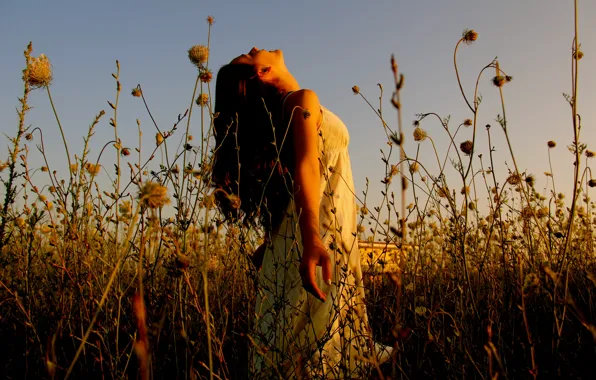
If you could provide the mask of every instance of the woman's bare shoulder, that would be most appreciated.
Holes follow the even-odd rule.
[[[312,117],[313,115],[318,126],[318,121],[320,114],[321,105],[318,96],[315,91],[308,89],[300,89],[290,94],[285,103],[285,112],[296,114],[297,110],[303,117],[307,111]]]

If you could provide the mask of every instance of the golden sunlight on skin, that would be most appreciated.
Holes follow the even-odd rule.
[[[304,288],[322,301],[326,300],[326,296],[317,285],[315,271],[317,266],[321,266],[323,271],[323,279],[326,284],[331,282],[331,265],[329,255],[321,240],[319,232],[319,210],[320,198],[318,193],[320,176],[317,145],[318,141],[317,128],[319,124],[319,117],[293,117],[291,122],[294,139],[295,160],[294,185],[296,193],[295,203],[301,215],[299,222],[304,250],[300,266],[300,273]],[[254,47],[247,53],[232,59],[231,64],[249,64],[255,67],[259,79],[263,82],[274,84],[282,92],[286,93],[294,91],[285,104],[285,112],[292,115],[292,110],[297,109],[304,111],[310,110],[312,115],[320,115],[320,112],[311,112],[320,109],[321,105],[315,92],[305,89],[301,90],[297,82],[285,65],[283,54],[281,50],[266,51]],[[265,251],[260,246],[255,253],[255,262],[260,264],[260,257]],[[302,115],[301,111],[296,115]]]

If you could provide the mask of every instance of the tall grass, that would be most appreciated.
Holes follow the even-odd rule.
[[[76,378],[94,374],[110,377],[132,377],[245,378],[253,371],[247,352],[252,347],[256,273],[250,255],[261,241],[262,232],[222,222],[209,184],[214,145],[208,45],[188,51],[198,71],[190,105],[169,130],[156,124],[140,84],[132,90],[154,122],[149,128],[138,123],[138,146],[119,140],[117,118],[121,88],[118,63],[114,75],[116,94],[109,123],[114,129],[114,140],[104,144],[97,158],[90,157],[94,129],[107,115],[102,110],[91,121],[81,153],[72,155],[64,142],[69,165],[64,172],[51,168],[44,147],[44,130],[26,125],[29,92],[44,88],[51,103],[51,66],[46,57],[33,57],[31,44],[25,49],[24,91],[20,103],[18,128],[6,161],[0,163],[4,188],[0,228],[0,336],[5,354],[0,358],[0,370],[8,377]],[[474,89],[463,88],[456,53],[476,41],[477,33],[466,29],[454,48],[454,68],[464,102],[472,117],[454,125],[450,119],[432,112],[420,113],[414,122],[413,143],[407,141],[400,98],[405,83],[395,60],[390,61],[396,87],[390,99],[398,114],[396,130],[383,111],[383,88],[379,107],[372,106],[356,85],[352,90],[369,104],[386,133],[388,145],[381,153],[385,172],[380,205],[367,204],[368,190],[356,197],[361,206],[358,230],[361,238],[395,243],[401,248],[397,272],[382,272],[384,257],[363,257],[371,269],[365,274],[368,312],[374,338],[397,349],[390,363],[370,369],[370,377],[404,378],[481,378],[594,377],[595,312],[594,205],[588,190],[596,185],[589,165],[594,154],[582,140],[578,98],[580,50],[578,37],[576,0],[576,22],[570,59],[572,70],[570,95],[574,183],[569,206],[555,187],[555,176],[549,168],[550,188],[542,193],[535,188],[535,177],[519,168],[510,140],[505,98],[510,77],[495,59],[479,71]],[[501,109],[495,124],[480,128],[483,116],[478,88],[489,81],[498,93]],[[505,176],[497,175],[492,139],[495,133],[504,134],[513,166]],[[441,158],[430,130],[438,125],[451,142]],[[420,144],[432,144],[435,154],[430,160],[419,156]],[[108,153],[115,154],[115,176],[104,174]],[[152,130],[156,137],[154,146],[141,146],[141,134]],[[487,133],[488,147],[476,146],[478,133]],[[198,141],[190,135],[191,120],[201,131]],[[32,155],[44,161],[41,168],[31,167]],[[99,185],[102,174],[112,182],[105,190]],[[395,196],[393,181],[399,175],[399,197]],[[448,163],[454,167],[456,175],[447,179]],[[58,113],[52,102],[58,129],[63,132]],[[553,153],[557,143],[549,141],[544,148]],[[209,40],[213,18],[208,18]]]

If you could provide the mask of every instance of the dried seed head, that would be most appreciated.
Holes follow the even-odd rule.
[[[505,180],[511,185],[516,185],[520,183],[521,182],[521,178],[519,174],[513,173]]]
[[[584,54],[581,50],[578,50],[573,52],[573,58],[577,60],[579,60],[583,58]]]
[[[476,209],[476,205],[475,202],[469,202],[468,205],[469,210],[474,211]]]
[[[122,148],[121,153],[122,156],[129,156],[130,154],[130,150],[127,148]]]
[[[156,134],[156,145],[158,146],[163,142],[164,138],[162,134],[162,133],[157,132],[159,133]]]
[[[85,170],[90,174],[93,176],[96,176],[100,171],[100,165],[98,164],[86,163],[85,166]]]
[[[438,188],[437,193],[441,198],[447,198],[449,194],[449,192],[447,188],[443,186]]]
[[[33,135],[30,133],[29,133],[25,135],[25,139],[28,141],[34,140],[33,139]]]
[[[472,141],[468,140],[463,142],[460,144],[460,150],[465,154],[469,156],[473,153],[473,145]]]
[[[197,97],[196,102],[197,105],[202,107],[206,105],[207,105],[209,97],[208,98],[208,94],[202,93]]]
[[[462,195],[466,195],[469,194],[470,190],[469,186],[463,186],[460,192]]]
[[[139,87],[135,87],[131,92],[131,95],[135,97],[140,97],[142,94],[141,89]]]
[[[411,174],[418,172],[419,168],[419,164],[416,162],[412,162],[409,167],[409,170]]]
[[[477,40],[478,34],[477,32],[471,29],[467,29],[465,30],[464,31],[462,37],[463,42],[469,45]]]
[[[547,144],[549,148],[553,148],[556,147],[556,142],[552,140],[551,140],[547,142]]]
[[[214,21],[214,16],[210,15],[211,16],[207,16],[206,20],[209,25],[213,25],[213,24],[215,20]]]
[[[209,48],[203,45],[196,45],[191,47],[188,51],[188,57],[192,64],[194,64],[197,68],[201,68],[203,63],[207,62],[209,55]]]
[[[596,187],[596,179],[590,179],[588,182],[589,187]]]
[[[211,71],[209,70],[205,70],[205,71],[201,73],[199,77],[200,77],[201,82],[206,83],[212,82],[211,81],[213,76]]]
[[[45,87],[47,87],[50,85],[53,78],[52,70],[50,61],[44,54],[40,54],[39,57],[31,57],[28,66],[28,77],[26,78],[30,86],[34,89]]]
[[[585,153],[586,157],[589,158],[593,158],[596,154],[595,152],[590,150],[586,150]]]
[[[468,118],[464,120],[463,125],[467,127],[473,125],[473,120]]]
[[[360,90],[358,86],[356,85],[352,87],[352,92],[353,90],[354,95],[358,95],[360,92]]]
[[[146,182],[139,192],[139,200],[147,207],[154,209],[162,207],[170,202],[169,198],[167,196],[167,188],[163,186],[158,183],[152,182]]]
[[[492,83],[497,87],[502,87],[507,81],[505,76],[501,75],[497,75],[492,79]]]
[[[532,206],[527,206],[523,208],[521,212],[521,217],[525,220],[531,219],[533,215],[533,211],[531,207]]]
[[[424,141],[427,137],[427,133],[422,128],[418,127],[414,129],[413,136],[413,137],[415,141]]]
[[[525,178],[525,182],[531,187],[533,187],[535,182],[535,176],[531,174],[527,174]]]

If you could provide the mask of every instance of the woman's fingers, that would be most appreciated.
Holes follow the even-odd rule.
[[[316,262],[313,260],[307,260],[306,262],[302,262],[299,268],[299,270],[302,280],[303,286],[306,291],[310,293],[318,299],[323,302],[326,300],[326,296],[319,288],[316,283]]]

